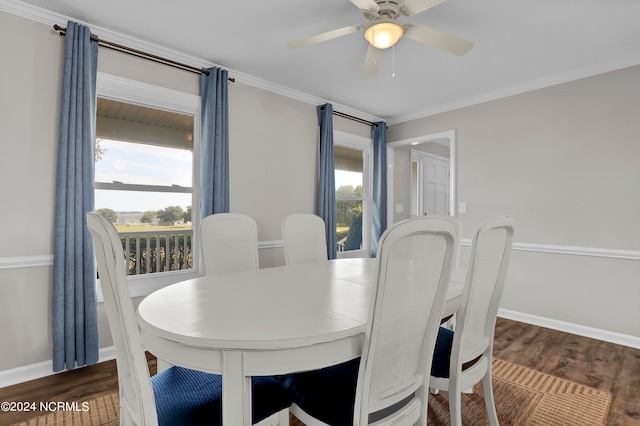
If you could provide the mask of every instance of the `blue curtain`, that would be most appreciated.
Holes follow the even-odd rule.
[[[386,228],[387,222],[387,164],[386,155],[387,133],[387,126],[384,121],[373,123],[373,158],[374,164],[373,168],[372,217],[372,246],[371,256],[376,256],[379,239]]]
[[[53,274],[52,281],[52,312],[53,370],[57,371],[87,364],[95,364],[98,360],[98,335],[95,262],[92,242],[85,220],[85,214],[94,209],[94,165],[96,98],[96,80],[98,47],[97,42],[91,40],[90,29],[69,21],[66,31],[64,66],[62,85],[57,168]]]
[[[337,255],[336,214],[335,189],[334,143],[333,134],[333,116],[332,105],[328,103],[317,107],[318,118],[320,130],[319,147],[319,175],[317,195],[317,215],[323,219],[325,223],[325,227],[328,259],[335,259]]]
[[[201,97],[202,101],[201,116],[201,190],[200,219],[215,213],[229,212],[229,154],[228,109],[228,71],[214,67],[208,69],[209,75],[203,73],[201,79]]]

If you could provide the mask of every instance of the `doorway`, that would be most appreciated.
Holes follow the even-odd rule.
[[[446,215],[450,213],[450,205],[449,201],[450,191],[450,158],[441,157],[418,149],[411,149],[411,197],[410,202],[411,216],[418,216],[432,214],[442,214]]]
[[[424,210],[424,204],[420,205],[419,198],[425,199],[432,196],[425,197],[423,191],[418,192],[417,184],[412,185],[414,181],[413,173],[419,173],[419,163],[414,166],[412,154],[416,151],[426,152],[431,158],[448,160],[448,172],[440,171],[440,183],[445,179],[446,183],[433,192],[433,204],[441,213],[456,216],[456,133],[453,129],[447,131],[423,135],[387,143],[387,158],[388,164],[387,185],[388,225],[418,215],[431,214],[429,209]],[[426,185],[421,178],[420,183],[424,189]],[[426,170],[424,164],[422,164],[422,171]],[[433,173],[438,173],[434,168]]]

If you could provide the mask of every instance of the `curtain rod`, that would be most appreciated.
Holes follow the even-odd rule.
[[[207,70],[182,63],[166,58],[128,47],[116,43],[103,40],[94,35],[91,35],[91,40],[98,42],[98,45],[106,48],[155,62],[194,73],[208,75],[211,73]],[[58,32],[60,36],[66,36],[66,28],[58,25],[54,24],[53,29]],[[231,82],[235,82],[235,78],[227,78]]]
[[[336,111],[333,111],[333,115],[334,115],[355,121],[364,124],[371,126],[375,126],[375,123],[369,121],[364,119],[349,115],[349,114],[344,113]]]

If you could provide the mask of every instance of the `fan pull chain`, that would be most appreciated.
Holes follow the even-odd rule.
[[[396,78],[395,77],[395,46],[396,45],[392,46],[392,79]]]

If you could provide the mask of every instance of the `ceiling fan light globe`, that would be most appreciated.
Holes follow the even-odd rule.
[[[394,22],[380,22],[374,24],[367,28],[364,35],[366,40],[373,46],[379,49],[385,49],[394,45],[402,36],[404,31],[401,26]]]

